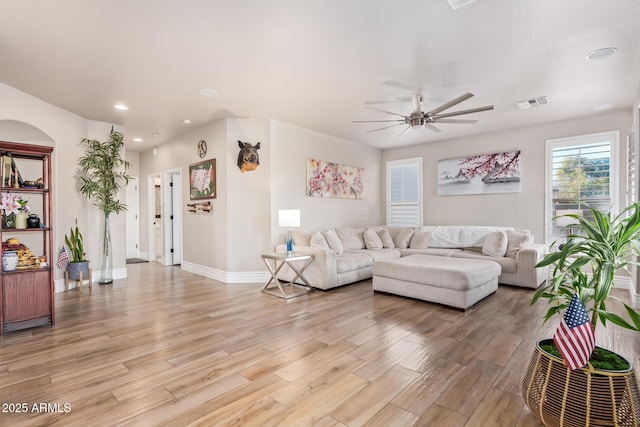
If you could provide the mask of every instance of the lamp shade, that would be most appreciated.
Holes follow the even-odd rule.
[[[571,217],[563,216],[564,215],[574,215],[583,216],[583,210],[575,209],[567,209],[565,210],[556,210],[556,215],[558,216],[554,221],[556,226],[560,228],[568,227],[568,226],[580,224],[575,218]]]
[[[278,211],[279,217],[279,227],[300,227],[300,209],[282,209]]]

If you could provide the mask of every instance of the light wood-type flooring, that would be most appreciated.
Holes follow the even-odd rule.
[[[8,334],[0,339],[0,422],[0,426],[112,426],[116,425],[285,426],[494,426],[519,427],[539,425],[524,404],[520,389],[521,377],[536,340],[552,336],[557,320],[542,326],[541,317],[546,304],[528,305],[533,291],[501,285],[496,293],[466,312],[401,297],[372,293],[370,280],[326,292],[320,291],[287,301],[260,292],[261,284],[225,284],[154,263],[128,265],[129,278],[111,284],[56,294],[57,326]],[[621,353],[638,364],[640,355],[640,337],[619,328],[598,329],[598,344]],[[628,291],[616,290],[618,295],[628,300]]]

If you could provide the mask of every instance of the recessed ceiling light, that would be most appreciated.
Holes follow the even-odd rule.
[[[586,55],[585,59],[590,60],[597,60],[605,58],[610,56],[616,53],[617,52],[617,48],[613,47],[606,47],[608,48],[603,48],[595,50]]]
[[[138,137],[134,138],[133,137],[133,141],[138,142],[142,142],[143,140],[142,138]]]
[[[161,135],[157,132],[153,132],[152,135],[153,138],[156,138],[160,136]]]
[[[205,97],[216,97],[218,96],[218,92],[216,90],[212,89],[208,89],[204,88],[206,89],[199,89],[198,92],[199,95]]]
[[[593,107],[593,110],[600,111],[609,109],[613,107],[613,104],[601,104]]]
[[[191,120],[187,119],[183,119],[182,122],[183,124],[187,125],[191,124]]]
[[[118,110],[124,111],[128,110],[128,107],[126,105],[122,104],[117,104],[113,106],[115,107],[114,108]]]

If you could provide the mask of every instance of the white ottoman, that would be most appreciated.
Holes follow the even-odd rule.
[[[501,272],[500,264],[490,261],[476,260],[414,254],[403,258],[376,262],[373,268],[373,290],[377,291],[409,297],[442,304],[462,309],[466,309],[496,291],[498,286],[498,278]]]

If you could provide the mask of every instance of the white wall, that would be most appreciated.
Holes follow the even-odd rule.
[[[337,227],[383,224],[382,195],[384,183],[382,174],[381,150],[296,126],[271,120],[272,162],[271,172],[272,244],[283,243],[285,238],[285,231],[278,227],[278,209],[295,208],[301,210],[301,229],[310,230]],[[306,168],[307,158],[334,162],[365,168],[365,196],[363,200],[306,197]]]
[[[183,237],[184,241],[183,268],[216,279],[230,282],[257,281],[265,280],[266,269],[259,255],[273,251],[276,244],[284,240],[284,231],[278,227],[278,209],[296,207],[302,209],[302,227],[309,229],[381,223],[381,151],[376,149],[279,122],[265,119],[225,119],[194,130],[183,136],[158,147],[158,154],[154,157],[150,151],[140,154],[141,195],[141,234],[142,252],[147,251],[147,232],[151,213],[146,205],[146,176],[180,167],[183,171],[184,216]],[[306,197],[306,160],[308,156],[366,168],[366,200],[320,199]],[[188,165],[200,161],[196,153],[196,143],[203,138],[208,143],[207,159],[216,157],[217,173],[217,198],[212,200],[213,214],[191,214],[186,212],[186,205],[189,201],[188,182]],[[255,144],[260,141],[260,166],[254,171],[242,173],[237,166],[238,140]]]
[[[423,157],[423,192],[424,202],[423,217],[425,225],[491,225],[508,226],[530,230],[534,235],[537,242],[544,242],[545,164],[545,140],[550,139],[613,130],[620,130],[621,148],[623,148],[631,125],[631,117],[629,111],[616,111],[595,116],[503,131],[400,148],[384,150],[382,155],[383,163],[387,161],[415,157]],[[437,196],[437,168],[439,160],[479,154],[507,151],[521,150],[521,193],[450,196]],[[626,159],[625,150],[621,149],[620,176],[622,185],[620,196],[624,195],[625,171],[624,167]]]
[[[102,138],[104,134],[98,129],[110,129],[111,125],[90,121],[0,82],[0,139],[15,142],[21,142],[53,146],[52,164],[53,174],[53,206],[54,217],[53,222],[54,254],[50,255],[55,260],[62,245],[65,232],[74,224],[77,216],[79,225],[85,235],[85,246],[92,260],[94,275],[101,265],[95,254],[101,247],[101,242],[90,230],[92,225],[87,201],[78,193],[77,162],[82,154],[79,143],[82,139],[93,134]],[[125,255],[125,248],[118,246],[120,242],[124,242],[124,237],[120,236],[121,231],[118,226],[112,228],[114,243],[114,278],[126,276]],[[60,283],[64,273],[54,264],[54,276],[56,280],[56,289],[60,290]]]

